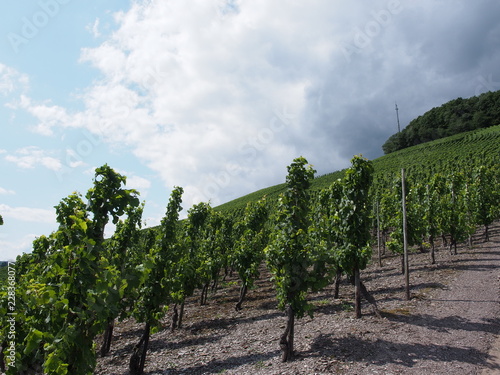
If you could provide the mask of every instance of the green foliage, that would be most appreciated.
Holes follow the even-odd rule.
[[[441,209],[441,198],[445,190],[445,180],[441,174],[434,174],[425,186],[425,190],[422,202],[423,207],[424,207],[422,220],[423,222],[423,227],[425,231],[425,236],[428,238],[432,248],[434,247],[434,239],[443,232],[443,213]]]
[[[95,338],[112,318],[131,315],[155,328],[171,303],[180,303],[196,289],[219,277],[220,269],[232,262],[243,282],[250,286],[258,273],[258,267],[264,257],[273,276],[280,308],[288,307],[298,318],[312,311],[306,299],[308,290],[323,288],[339,266],[348,273],[365,268],[371,256],[369,229],[374,198],[379,202],[381,228],[391,233],[390,247],[396,252],[402,251],[400,169],[404,166],[407,173],[407,197],[409,241],[416,246],[441,234],[448,236],[452,245],[465,239],[478,224],[486,227],[500,215],[500,171],[497,164],[500,151],[500,125],[453,136],[395,152],[371,162],[355,156],[349,169],[314,179],[314,171],[304,158],[298,158],[289,166],[286,183],[262,190],[225,206],[213,209],[206,202],[196,205],[188,211],[188,220],[179,221],[182,188],[174,188],[160,227],[140,231],[143,206],[139,206],[138,192],[123,188],[127,180],[106,165],[97,169],[93,187],[85,194],[86,202],[78,192],[70,195],[56,205],[57,231],[34,240],[32,253],[19,256],[16,262],[16,309],[24,313],[16,315],[16,365],[8,374],[26,371],[55,374],[91,374],[95,365]],[[0,341],[5,341],[8,334],[7,310],[8,290],[4,286],[0,291]],[[105,242],[102,234],[109,219],[116,223],[116,232]],[[264,200],[259,200],[265,193],[269,193]]]
[[[400,132],[393,135],[386,141],[382,147],[385,154],[423,143],[476,129],[485,128],[500,124],[500,91],[480,94],[480,96],[467,99],[458,98],[448,102],[437,108],[434,108],[410,122],[408,126]]]
[[[164,218],[162,220],[155,239],[155,233],[151,231],[148,232],[148,237],[144,241],[146,256],[144,263],[145,280],[140,289],[139,297],[136,301],[134,308],[134,316],[138,321],[147,323],[153,327],[155,327],[164,314],[178,283],[173,276],[176,275],[178,264],[182,256],[182,249],[178,244],[177,227],[179,213],[182,209],[181,205],[183,189],[180,187],[175,187],[172,191]]]
[[[259,275],[258,268],[264,258],[264,253],[263,251],[267,244],[269,234],[266,225],[268,218],[268,210],[265,198],[255,202],[249,202],[246,207],[243,219],[235,225],[235,230],[237,238],[233,251],[231,255],[232,264],[238,273],[242,283],[248,287],[252,287],[254,279]]]
[[[0,285],[5,285],[5,281],[7,280],[8,272],[8,267],[7,269],[8,262],[0,262]]]
[[[118,221],[115,231],[112,237],[104,243],[104,251],[103,255],[109,260],[111,268],[113,266],[117,273],[116,282],[112,287],[114,300],[111,305],[117,307],[109,310],[109,315],[108,319],[112,322],[117,316],[121,319],[128,317],[136,302],[139,297],[139,291],[145,280],[146,273],[144,269],[143,258],[144,248],[140,246],[141,232],[141,222],[144,204],[136,207],[132,206],[127,207],[125,211],[126,219]]]
[[[236,221],[242,220],[246,206],[250,202],[256,202],[265,197],[267,202],[273,201],[277,201],[280,194],[286,190],[286,184],[283,183],[265,188],[235,199],[229,202],[220,205],[214,208],[216,210],[236,217],[239,219]]]
[[[473,219],[476,224],[488,227],[499,215],[500,198],[499,179],[500,175],[498,166],[488,167],[482,165],[475,168],[472,172],[471,180],[467,187],[466,186],[468,195],[465,200],[470,203],[474,217]]]
[[[124,189],[120,186],[126,184],[126,177],[117,173],[106,164],[106,165],[96,169],[94,181],[94,187],[90,189],[86,195],[88,202],[88,209],[93,215],[92,225],[91,229],[93,238],[99,239],[103,239],[104,233],[104,228],[111,215],[114,225],[125,212],[128,206],[139,206],[138,192],[132,189],[128,190]]]
[[[311,306],[307,303],[306,294],[310,286],[308,267],[312,264],[311,250],[308,233],[310,223],[309,210],[309,186],[315,172],[312,167],[308,166],[305,158],[301,157],[294,160],[288,168],[287,183],[287,190],[280,197],[275,220],[275,226],[270,238],[270,242],[266,250],[266,262],[273,276],[273,280],[276,288],[279,306],[282,310],[287,306],[291,307],[295,316],[301,317],[307,312],[311,312]]]
[[[129,368],[131,374],[142,374],[144,369],[150,334],[156,332],[159,328],[159,322],[164,316],[177,291],[179,284],[175,277],[177,273],[178,265],[182,255],[182,248],[179,244],[178,237],[178,230],[179,213],[182,209],[181,205],[183,189],[175,186],[171,193],[165,216],[162,220],[155,237],[155,231],[146,231],[146,237],[140,242],[144,247],[145,258],[143,267],[145,276],[140,289],[139,297],[134,306],[133,315],[137,321],[145,323],[144,330],[140,340],[135,346],[131,356]]]
[[[186,251],[182,266],[183,271],[182,282],[183,296],[191,296],[196,288],[202,286],[202,281],[199,277],[200,273],[205,273],[206,266],[204,263],[206,256],[202,252],[205,246],[205,223],[209,217],[211,210],[211,206],[207,203],[201,202],[188,210],[188,216],[185,228],[184,244]]]
[[[460,242],[466,239],[474,230],[470,222],[467,221],[467,203],[465,199],[465,175],[461,172],[452,172],[447,177],[445,194],[442,198],[442,208],[444,212],[444,218],[442,226],[444,233],[448,233],[450,236],[450,246],[456,246],[457,242]]]
[[[402,192],[402,177],[400,173],[397,178],[393,179],[392,184],[387,186],[382,192],[381,207],[382,216],[384,217],[388,226],[393,228],[386,246],[394,253],[403,254],[403,214],[402,203],[403,199]],[[426,227],[422,221],[424,217],[424,193],[423,186],[406,177],[405,180],[405,196],[407,212],[406,211],[407,227],[407,242],[409,246],[417,245],[421,244]]]
[[[498,200],[495,188],[498,174],[497,161],[500,154],[500,125],[460,134],[391,153],[374,161],[375,173],[374,195],[380,201],[380,219],[382,231],[391,229],[391,239],[387,245],[394,252],[402,252],[402,233],[400,225],[402,221],[399,171],[404,166],[408,177],[407,197],[409,244],[420,245],[423,237],[428,237],[432,243],[436,236],[443,234],[462,239],[467,237],[474,225],[486,225],[479,220],[477,213],[480,205],[490,206],[482,212],[491,212],[490,218],[498,218]],[[479,182],[478,168],[488,169],[490,183]],[[456,184],[453,204],[450,181],[456,179],[457,173],[463,175],[463,183]],[[479,184],[483,188],[494,187],[485,195],[476,189]],[[484,198],[476,198],[479,193]]]
[[[332,183],[329,187],[323,189],[314,195],[311,215],[312,219],[312,224],[309,230],[310,241],[314,249],[312,256],[313,267],[312,278],[315,282],[310,286],[314,290],[320,290],[331,282],[331,279],[338,269],[335,254],[339,240],[336,229],[339,219],[337,214],[338,204],[342,196],[342,189],[341,180],[339,179]]]
[[[426,177],[436,173],[446,174],[453,169],[469,170],[478,165],[492,166],[496,164],[500,155],[500,125],[458,134],[394,152],[383,156],[372,161],[374,170],[374,186],[387,186],[388,180],[394,180],[404,166],[407,176],[412,178],[413,174],[417,174],[424,171]],[[278,197],[286,188],[286,184],[281,184],[257,191],[214,208],[214,209],[232,217],[237,221],[241,220],[247,203],[257,201],[265,195],[270,215],[274,214],[278,206]],[[328,187],[345,174],[345,169],[315,178],[311,182],[310,192],[321,190]]]
[[[461,163],[458,158],[453,168],[449,167],[446,172],[439,173],[423,170],[419,172],[414,170],[413,176],[407,179],[407,198],[408,244],[422,246],[425,239],[429,240],[432,250],[434,245],[434,239],[440,235],[447,235],[450,240],[450,247],[456,248],[457,243],[465,240],[475,229],[479,225],[484,226],[486,239],[488,239],[488,226],[499,216],[500,196],[497,186],[498,176],[498,168],[494,165],[489,166],[488,159],[476,158],[472,157]],[[386,228],[391,228],[390,239],[387,243],[388,248],[395,253],[402,253],[403,237],[401,225],[402,220],[400,176],[390,182],[386,181],[382,184],[377,184],[375,194],[380,201],[380,217]]]
[[[215,211],[209,206],[206,218],[199,233],[199,261],[198,276],[203,285],[207,285],[212,280],[216,282],[218,280],[219,272],[227,263],[228,250],[232,248],[232,239],[231,235],[232,227],[232,221],[225,217],[222,213]]]
[[[119,187],[124,178],[106,166],[97,169],[94,185],[87,195],[89,202],[85,204],[77,192],[63,199],[56,208],[56,217],[59,224],[58,230],[47,237],[43,236],[34,241],[33,253],[18,257],[15,270],[19,276],[16,285],[16,310],[23,313],[16,314],[16,368],[9,367],[7,373],[19,373],[27,369],[50,374],[91,374],[96,364],[95,338],[104,328],[108,317],[115,312],[118,292],[115,288],[119,274],[116,269],[104,255],[102,234],[109,214],[116,223],[120,215],[124,214],[127,207],[138,202],[135,191],[124,190]],[[1,320],[5,319],[6,293],[3,288],[0,293],[1,305]],[[0,341],[6,341],[7,325],[3,320]],[[103,180],[118,182],[110,189]]]
[[[479,165],[491,166],[497,163],[500,152],[500,125],[487,128],[459,134],[391,153],[374,160],[375,180],[382,179],[386,176],[397,174],[404,167],[408,176],[424,171],[428,175],[436,173],[446,174],[450,171],[455,169],[468,170],[472,167]]]
[[[370,234],[370,212],[369,191],[372,181],[373,167],[371,162],[359,156],[355,156],[351,161],[352,166],[348,169],[342,182],[343,188],[342,196],[338,205],[337,220],[337,224],[334,228],[337,232],[336,236],[338,240],[336,255],[336,260],[342,269],[348,272],[352,272],[355,268],[361,270],[365,268],[371,257]]]
[[[315,213],[315,227],[311,231],[316,235],[317,252],[318,256],[315,268],[329,273],[340,268],[350,274],[356,269],[360,270],[365,268],[371,256],[370,235],[370,207],[369,192],[372,181],[373,167],[371,162],[359,156],[355,156],[351,161],[351,167],[346,170],[343,178],[336,181],[329,187],[321,191],[317,198]]]

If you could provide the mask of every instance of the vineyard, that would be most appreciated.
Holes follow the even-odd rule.
[[[466,171],[472,166],[480,165],[493,166],[497,164],[500,159],[500,125],[483,129],[457,134],[453,136],[422,144],[388,154],[372,161],[374,169],[374,179],[382,178],[400,173],[402,167],[407,170],[407,174],[411,175],[414,170],[417,175],[421,172],[428,174],[441,173],[446,174],[454,170]],[[276,199],[286,188],[286,184],[279,184],[252,193],[216,207],[215,209],[232,214],[241,213],[248,202],[256,201],[265,196],[270,200]],[[311,183],[311,190],[319,190],[329,186],[335,181],[343,176],[344,171],[338,171],[315,178]]]
[[[466,99],[461,98],[457,98],[432,109],[414,119],[401,131],[391,136],[382,146],[382,148],[386,154],[412,146],[473,130],[485,128],[496,125],[500,122],[500,91],[489,91],[478,96],[474,96]]]
[[[328,312],[350,322],[338,325],[354,332],[362,325],[362,315],[378,321],[403,315],[415,300],[440,288],[453,269],[453,259],[463,259],[464,252],[473,256],[475,246],[492,241],[499,234],[493,228],[500,215],[500,125],[457,135],[398,151],[372,161],[356,155],[345,170],[315,178],[315,170],[300,156],[289,165],[285,183],[256,192],[215,208],[203,202],[188,209],[186,220],[179,220],[183,191],[182,187],[173,187],[161,224],[154,228],[141,228],[143,207],[137,190],[126,189],[126,178],[106,165],[96,169],[92,186],[84,196],[76,192],[62,199],[56,207],[58,230],[34,240],[32,253],[18,257],[0,291],[1,346],[0,365],[6,374],[93,374],[111,356],[132,375],[146,373],[151,356],[157,357],[158,337],[185,338],[177,355],[186,372],[179,368],[172,356],[164,369],[188,374],[220,372],[223,368],[189,365],[180,357],[193,358],[189,348],[211,343],[207,331],[230,336],[231,330],[265,328],[251,324],[273,319],[274,324],[265,327],[272,337],[274,350],[259,354],[259,344],[226,342],[226,351],[252,348],[247,361],[263,365],[270,357],[279,357],[283,367],[306,357],[303,333],[294,333],[306,321],[317,321]],[[399,292],[412,273],[425,280],[407,294],[409,300],[382,306],[374,279]],[[322,362],[321,340],[330,340],[319,327],[312,338],[317,348],[308,353]],[[117,228],[111,238],[104,239],[105,227],[111,220]],[[347,347],[351,358],[362,358],[352,345]],[[327,353],[338,361],[343,356],[341,346],[336,353]],[[341,370],[330,363],[324,373]],[[362,299],[369,303],[370,311],[362,311]],[[412,265],[418,260],[419,269],[408,268],[408,256]],[[210,356],[209,352],[197,348],[199,356]],[[132,333],[123,331],[124,327],[133,327]],[[239,362],[245,364],[245,353]]]

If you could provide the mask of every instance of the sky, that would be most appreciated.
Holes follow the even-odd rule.
[[[127,187],[137,189],[145,203],[145,227],[160,224],[173,186],[183,186],[183,217],[191,206],[202,201],[216,205],[285,180],[287,167],[297,156],[304,156],[320,175],[347,167],[353,155],[361,154],[371,160],[383,154],[381,146],[397,129],[395,102],[399,108],[401,128],[426,111],[458,97],[464,98],[500,89],[500,2],[493,0],[384,0],[356,1],[322,0],[301,1],[287,0],[29,0],[3,2],[0,16],[0,212],[5,222],[0,228],[0,260],[14,260],[17,255],[31,251],[32,241],[57,229],[54,206],[75,191],[84,195],[92,185],[95,168],[107,164],[127,177]]]

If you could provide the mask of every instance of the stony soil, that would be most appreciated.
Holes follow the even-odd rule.
[[[187,302],[183,328],[170,333],[168,315],[164,322],[165,328],[152,336],[144,374],[185,375],[212,374],[262,375],[365,374],[500,374],[500,303],[500,228],[497,224],[493,230],[490,243],[483,243],[479,235],[475,235],[473,248],[461,245],[457,255],[451,255],[448,250],[440,249],[436,255],[436,264],[431,266],[429,254],[413,251],[410,257],[411,300],[406,302],[400,258],[390,255],[384,256],[382,269],[375,260],[360,276],[377,301],[383,318],[377,318],[368,304],[364,301],[362,319],[354,319],[353,304],[353,287],[347,283],[341,284],[340,299],[332,299],[333,291],[331,287],[309,297],[316,308],[313,319],[306,317],[295,322],[295,361],[281,363],[278,339],[285,327],[285,314],[276,309],[276,302],[268,274],[263,273],[255,288],[249,291],[242,311],[236,312],[234,308],[239,290],[236,278],[230,278],[210,297],[208,306],[198,306],[194,298]],[[138,342],[143,326],[129,320],[117,325],[110,355],[99,359],[95,374],[106,375],[128,374],[128,365],[132,348]]]

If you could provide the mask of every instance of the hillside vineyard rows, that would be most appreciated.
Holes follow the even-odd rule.
[[[414,119],[401,131],[391,136],[382,146],[382,148],[386,154],[412,146],[477,129],[486,128],[499,124],[500,120],[500,91],[489,91],[478,96],[474,96],[467,99],[459,98],[450,101],[432,109]]]
[[[433,263],[436,238],[447,245],[451,254],[456,253],[458,243],[472,241],[472,234],[480,227],[485,241],[489,240],[489,226],[500,217],[500,125],[442,139],[392,153],[372,162],[356,155],[346,170],[314,179],[314,170],[302,156],[292,161],[284,184],[268,188],[216,208],[206,203],[199,203],[188,209],[187,219],[179,220],[183,191],[182,187],[173,187],[163,220],[158,227],[141,229],[142,207],[137,191],[125,188],[126,178],[106,165],[96,169],[93,185],[84,196],[75,192],[55,206],[59,230],[34,240],[32,252],[18,257],[11,283],[2,283],[0,294],[1,344],[0,367],[7,374],[93,374],[98,356],[105,356],[110,352],[115,321],[133,319],[142,324],[142,335],[128,354],[130,374],[142,374],[147,361],[150,336],[159,330],[167,310],[172,312],[171,329],[182,329],[184,321],[184,305],[188,297],[199,296],[199,304],[207,304],[210,290],[216,290],[220,281],[231,272],[238,273],[241,290],[235,309],[243,309],[247,293],[259,277],[263,265],[268,268],[275,290],[278,307],[285,312],[287,322],[275,346],[281,350],[282,362],[294,359],[294,320],[314,313],[307,295],[333,284],[338,286],[341,274],[347,275],[353,282],[354,318],[362,316],[360,301],[363,295],[377,310],[375,301],[363,283],[363,271],[369,262],[379,262],[382,251],[402,255],[405,244],[429,253],[428,264]],[[403,230],[402,168],[405,172],[406,233]],[[110,220],[117,226],[112,238],[104,239],[104,231]]]

